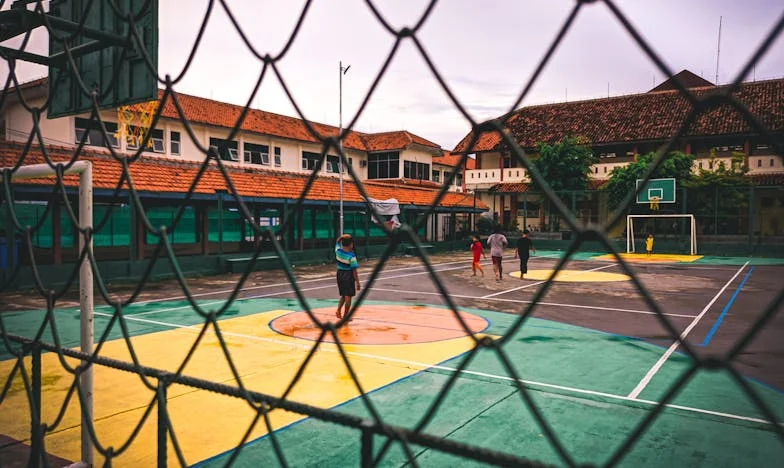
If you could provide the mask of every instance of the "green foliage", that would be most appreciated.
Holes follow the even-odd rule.
[[[592,165],[598,162],[598,157],[594,155],[589,145],[589,141],[584,137],[576,137],[566,136],[558,143],[551,145],[540,142],[537,146],[539,156],[531,161],[533,165],[554,191],[584,191],[587,187]],[[560,223],[560,215],[553,209],[549,209],[548,225],[544,224],[544,210],[543,208],[540,224],[544,231],[555,231],[559,229]],[[541,187],[536,180],[532,180],[533,189],[541,192]],[[542,199],[542,206],[550,205],[550,200]]]
[[[636,189],[636,180],[644,178],[645,174],[655,158],[655,153],[649,153],[644,155],[639,155],[636,161],[612,170],[609,180],[604,189],[609,193],[609,204],[612,209],[617,208],[627,195]],[[694,156],[680,152],[670,152],[662,163],[653,173],[651,178],[675,178],[678,183],[688,183],[692,177],[691,170],[694,160]]]
[[[583,138],[566,136],[558,143],[552,145],[541,143],[537,145],[539,157],[532,160],[533,165],[548,183],[553,190],[558,191],[566,190],[583,191],[587,186],[589,173],[592,165],[598,162],[598,157],[594,155],[587,141]],[[537,182],[533,180],[533,186],[539,189]]]
[[[744,186],[749,184],[744,177],[748,170],[744,163],[744,154],[739,152],[733,152],[731,156],[731,161],[729,169],[724,162],[720,161],[715,165],[716,169],[712,170],[700,169],[697,175],[692,177],[687,184],[688,187],[697,188],[713,186],[731,187]],[[709,161],[710,166],[713,167],[715,163],[715,151],[711,150]]]

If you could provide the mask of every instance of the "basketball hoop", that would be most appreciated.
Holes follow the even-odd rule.
[[[649,198],[650,207],[651,211],[658,211],[659,209],[659,204],[660,198],[655,196]]]
[[[147,133],[149,132],[153,117],[157,109],[158,101],[155,100],[146,102],[117,107],[117,113],[118,129],[115,135],[118,140],[125,139],[128,147],[133,148],[138,148],[142,143]],[[147,146],[152,148],[152,140],[148,140]]]

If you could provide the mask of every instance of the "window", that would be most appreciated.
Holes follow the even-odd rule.
[[[326,171],[329,173],[340,173],[340,160],[339,156],[327,155],[327,164]]]
[[[104,134],[98,121],[87,119],[75,118],[75,143],[79,143],[85,137],[85,145],[93,146],[108,147],[110,145],[115,148],[119,148],[119,143],[115,135],[118,129],[117,124],[112,122],[104,122],[108,137],[108,141],[104,138]]]
[[[270,165],[269,151],[269,147],[265,145],[261,145],[250,143],[244,143],[244,159],[245,163],[265,165]]]
[[[607,173],[607,166],[604,166],[603,171],[603,173]]]
[[[368,179],[399,178],[399,152],[386,152],[368,155]]]
[[[775,160],[771,158],[769,162],[770,167],[774,167],[775,163]]]
[[[170,131],[170,153],[173,155],[180,155],[180,133],[176,131]]]
[[[276,167],[280,167],[281,165],[281,148],[279,147],[274,147],[274,166]]]
[[[412,161],[404,161],[404,177],[407,178],[421,180],[429,180],[430,174],[430,164],[420,163]]]
[[[163,130],[155,129],[150,130],[150,136],[147,147],[144,151],[151,151],[157,153],[165,153],[165,149],[164,134]],[[140,141],[136,141],[128,136],[126,136],[126,145],[127,149],[135,150],[138,149],[138,144],[143,143],[143,139]],[[131,127],[131,131],[135,131],[135,127]]]
[[[435,182],[440,182],[440,171],[437,170],[433,170],[432,173],[432,180]]]
[[[763,160],[759,159],[757,161],[757,166],[758,168],[762,167],[762,161]]]
[[[699,162],[698,165],[699,169],[703,169],[703,162]]]
[[[595,174],[598,174],[598,167],[599,166],[595,167]]]
[[[461,173],[457,173],[455,176],[455,186],[462,187],[462,175]]]
[[[301,166],[302,170],[307,170],[311,171],[315,169],[318,163],[321,158],[321,154],[303,151],[302,154],[302,161]]]
[[[512,161],[511,157],[504,157],[503,160],[503,167],[506,168],[511,168],[512,166]]]
[[[228,161],[239,161],[238,152],[238,146],[236,141],[229,141],[217,138],[211,138],[209,140],[209,144],[210,148],[215,150],[219,154],[220,159]]]

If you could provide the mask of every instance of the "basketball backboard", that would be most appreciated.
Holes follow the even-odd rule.
[[[636,203],[641,204],[646,204],[651,203],[653,197],[658,198],[657,203],[675,203],[676,199],[676,179],[672,178],[664,178],[660,179],[651,179],[647,181],[641,190],[637,192]],[[644,180],[642,179],[637,179],[635,188],[639,189]]]
[[[157,99],[157,82],[156,78],[158,47],[158,0],[120,0],[115,2],[120,11],[115,11],[110,2],[82,0],[52,0],[48,18],[53,29],[50,33],[49,44],[49,89],[51,104],[47,114],[49,119],[86,112],[92,108],[92,98],[79,86],[79,78],[87,89],[99,91],[99,108],[110,108]],[[127,17],[128,12],[133,12],[135,27],[151,62],[152,69],[148,65],[130,29],[131,25]],[[74,68],[63,45],[69,43]],[[73,41],[67,39],[78,31]]]

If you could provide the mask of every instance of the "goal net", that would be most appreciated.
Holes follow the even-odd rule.
[[[637,215],[627,215],[626,238],[627,236],[627,253],[646,252],[645,244],[646,238],[650,233],[654,238],[654,252],[659,253],[682,254],[696,255],[697,251],[696,238],[696,224],[694,214],[641,214]]]

